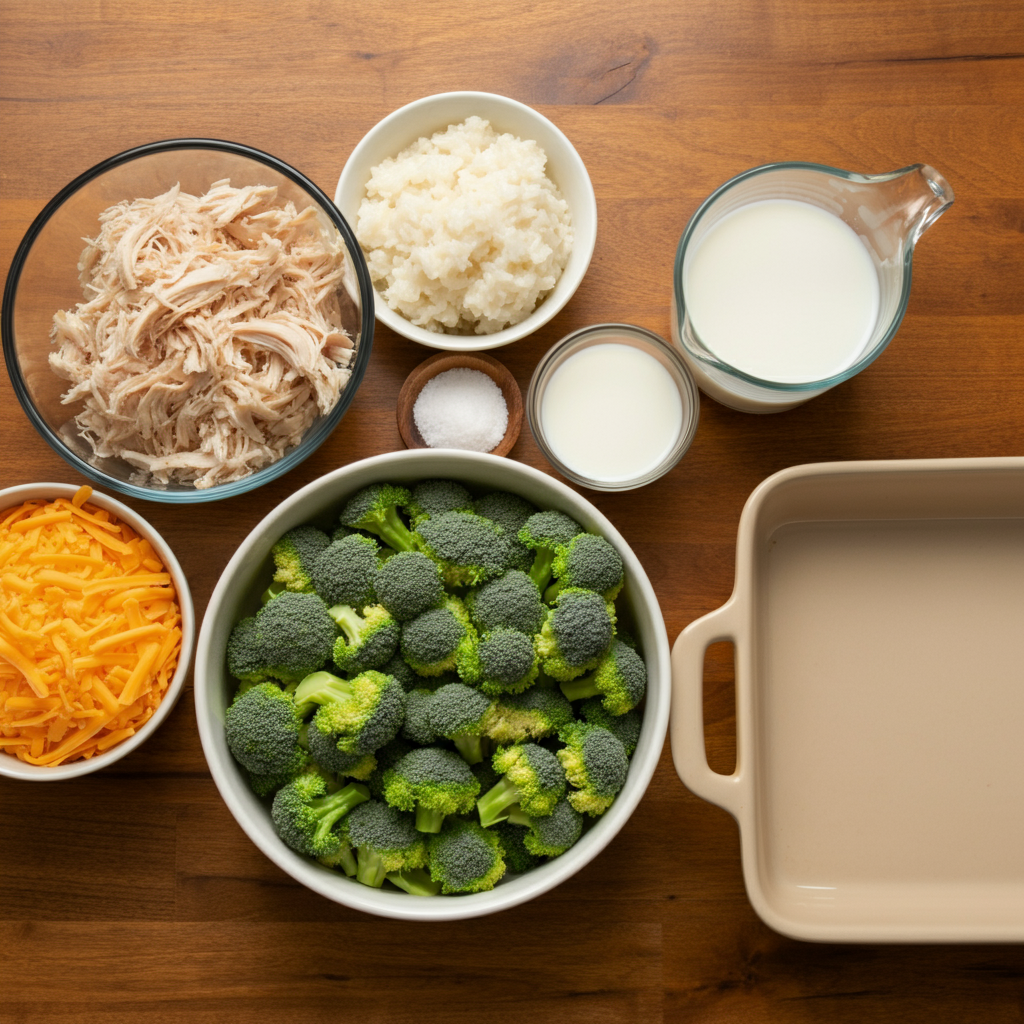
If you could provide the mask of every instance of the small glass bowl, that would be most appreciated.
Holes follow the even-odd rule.
[[[658,335],[641,327],[620,323],[606,323],[583,328],[566,336],[550,349],[537,366],[530,383],[526,404],[527,417],[534,438],[546,457],[562,475],[583,487],[599,491],[625,491],[645,486],[671,470],[689,448],[697,429],[699,417],[699,391],[680,354]],[[543,420],[543,404],[545,392],[555,373],[568,359],[585,349],[606,344],[616,344],[634,347],[654,358],[668,374],[677,390],[681,406],[681,416],[675,441],[660,461],[632,477],[611,476],[607,478],[585,475],[565,462],[555,453],[545,432]],[[617,413],[614,408],[607,413],[614,420]]]
[[[332,432],[352,402],[370,358],[374,328],[373,290],[365,260],[352,230],[325,193],[310,180],[281,160],[248,146],[219,140],[183,138],[151,143],[112,156],[75,178],[51,199],[32,223],[14,256],[3,293],[2,336],[4,359],[16,396],[34,427],[53,449],[91,482],[134,498],[177,504],[213,501],[247,492],[289,471],[310,456]],[[337,230],[348,252],[350,272],[338,294],[343,326],[357,347],[349,379],[333,408],[313,421],[299,442],[280,459],[239,480],[199,489],[190,484],[138,483],[139,470],[119,458],[98,458],[77,430],[74,419],[81,406],[63,404],[62,396],[70,385],[49,369],[48,356],[55,349],[49,340],[55,312],[74,308],[83,298],[78,267],[85,239],[97,235],[100,213],[116,203],[162,194],[177,183],[182,190],[199,196],[220,179],[229,179],[235,187],[254,185],[277,186],[280,199],[291,200],[299,211],[312,206]]]

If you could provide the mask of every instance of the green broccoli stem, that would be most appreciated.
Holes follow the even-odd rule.
[[[315,836],[315,845],[321,845],[336,822],[356,806],[370,798],[369,789],[364,785],[352,783],[332,794],[309,801],[309,806],[316,816],[318,820]]]
[[[571,681],[561,682],[560,687],[563,694],[570,702],[600,695],[600,691],[594,681],[594,675],[590,674]]]
[[[293,698],[300,716],[304,718],[315,705],[344,700],[351,696],[352,688],[349,681],[322,670],[307,675],[294,689]]]
[[[461,733],[453,736],[452,740],[463,759],[470,765],[481,763],[484,759],[482,742],[483,737],[478,734]]]
[[[340,604],[329,608],[328,612],[345,635],[349,645],[353,645],[359,642],[361,632],[365,625],[365,620],[356,609],[344,604]]]
[[[425,869],[407,869],[402,871],[391,872],[386,875],[388,881],[410,894],[416,896],[435,896],[441,891],[441,883],[433,880]]]
[[[552,566],[555,554],[553,549],[539,548],[536,553],[532,567],[529,571],[529,575],[539,590],[542,594],[550,582],[552,573]]]
[[[525,813],[519,804],[515,804],[509,808],[507,820],[510,824],[521,825],[530,827],[532,823],[530,816]]]
[[[416,548],[414,537],[400,517],[396,508],[392,506],[387,509],[376,531],[389,547],[396,551],[410,551]]]
[[[565,580],[558,580],[547,587],[543,594],[543,601],[549,604],[553,604],[558,595],[565,586]]]
[[[508,818],[507,808],[518,803],[520,796],[519,790],[507,777],[503,777],[500,781],[478,800],[477,805],[481,825],[486,828]]]
[[[386,872],[380,852],[371,847],[360,846],[357,851],[357,864],[356,879],[363,884],[376,888],[380,888],[385,878]]]
[[[418,831],[429,833],[440,833],[445,816],[444,813],[428,808],[423,805],[418,803],[416,807],[415,826]]]
[[[284,583],[276,582],[272,582],[262,594],[260,599],[262,605],[268,604],[271,600],[284,592],[287,588]]]
[[[318,858],[320,863],[332,868],[341,868],[348,877],[354,877],[357,872],[357,862],[351,848],[347,842],[343,841],[338,851],[328,856]]]

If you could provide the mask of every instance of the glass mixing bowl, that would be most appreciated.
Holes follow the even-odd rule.
[[[366,264],[351,228],[324,192],[300,173],[279,159],[245,145],[210,139],[175,139],[149,144],[120,153],[94,166],[59,191],[33,222],[14,256],[4,291],[2,329],[4,359],[17,397],[30,420],[46,441],[81,474],[105,488],[138,498],[169,503],[188,503],[212,501],[244,493],[286,473],[311,455],[334,429],[352,401],[370,358],[374,326],[373,292]],[[220,179],[230,179],[232,186],[277,185],[279,198],[292,201],[298,211],[315,206],[323,224],[335,227],[347,251],[349,272],[337,293],[343,326],[356,346],[349,379],[333,408],[313,421],[299,442],[276,461],[239,480],[198,489],[189,483],[138,482],[139,470],[120,458],[98,458],[76,428],[75,417],[81,406],[62,404],[62,396],[71,385],[52,371],[47,358],[55,348],[49,339],[55,312],[72,309],[84,299],[77,266],[86,240],[98,234],[100,213],[119,202],[161,195],[178,182],[183,192],[201,195]]]

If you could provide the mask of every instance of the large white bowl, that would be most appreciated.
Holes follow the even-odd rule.
[[[498,456],[468,452],[423,449],[382,455],[351,464],[314,481],[283,502],[252,531],[232,557],[213,592],[199,636],[195,672],[195,699],[200,738],[214,779],[232,814],[256,845],[285,872],[314,891],[341,904],[381,916],[417,920],[451,920],[480,916],[518,905],[560,884],[597,856],[623,826],[642,797],[657,766],[667,728],[670,688],[670,666],[667,634],[657,598],[641,564],[611,523],[588,501],[562,483],[534,469]],[[258,606],[258,597],[271,578],[270,546],[287,530],[309,521],[332,522],[345,498],[370,483],[387,480],[405,482],[438,477],[456,478],[476,488],[512,490],[543,508],[559,509],[613,542],[624,560],[627,581],[619,604],[632,612],[634,630],[648,667],[648,688],[639,743],[633,756],[625,786],[610,808],[568,852],[525,874],[503,880],[492,891],[468,895],[424,898],[368,887],[292,851],[275,834],[267,803],[254,795],[243,772],[228,750],[224,734],[225,710],[237,687],[225,668],[226,641],[235,622]]]
[[[166,693],[154,714],[134,735],[96,756],[51,767],[28,764],[0,750],[0,775],[30,781],[60,781],[88,774],[110,766],[142,745],[159,727],[168,716],[181,695],[192,655],[196,630],[193,604],[187,579],[171,548],[151,524],[123,503],[93,490],[88,502],[107,511],[126,523],[137,533],[149,541],[172,578],[180,607],[182,637],[179,661]],[[28,500],[40,498],[51,500],[60,497],[71,499],[80,488],[76,485],[61,483],[33,483],[0,490],[0,511],[17,506]]]
[[[388,306],[375,290],[375,314],[378,320],[402,336],[429,347],[454,351],[477,351],[499,347],[524,338],[552,319],[567,303],[582,282],[596,244],[597,212],[595,195],[586,166],[569,140],[551,121],[527,105],[501,95],[479,92],[453,92],[428,96],[397,109],[371,129],[352,152],[343,168],[335,194],[335,203],[354,230],[358,223],[358,212],[372,168],[416,142],[476,114],[489,121],[494,129],[538,142],[548,157],[546,172],[568,202],[574,233],[572,254],[554,289],[541,301],[533,313],[518,324],[490,335],[457,335],[436,333],[416,326]]]

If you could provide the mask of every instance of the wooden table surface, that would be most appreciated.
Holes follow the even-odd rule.
[[[765,162],[801,159],[874,174],[925,161],[947,176],[957,200],[918,245],[909,310],[893,345],[861,375],[796,410],[768,417],[745,416],[705,399],[694,446],[673,473],[638,493],[589,496],[633,545],[660,598],[670,639],[730,595],[737,521],[748,493],[779,468],[819,460],[1024,455],[1024,21],[1019,0],[670,0],[388,4],[323,0],[130,3],[113,0],[4,0],[0,5],[0,273],[40,207],[68,180],[111,153],[172,136],[217,136],[260,147],[299,168],[331,195],[346,156],[374,123],[402,104],[429,93],[463,89],[501,92],[537,107],[567,133],[590,170],[600,211],[596,253],[584,283],[566,309],[535,336],[497,353],[525,389],[540,355],[568,331],[600,321],[629,321],[668,336],[674,250],[687,221],[705,195],[737,172]],[[314,896],[272,865],[240,831],[214,787],[197,738],[191,686],[157,736],[112,769],[69,783],[34,785],[0,778],[0,1019],[2,1023],[368,1021],[1004,1022],[1024,1020],[1024,946],[810,945],[782,937],[760,923],[745,896],[734,820],[682,787],[666,749],[645,800],[599,859],[553,892],[498,916],[457,924],[408,924],[369,917]],[[294,490],[339,465],[402,447],[393,410],[403,379],[431,353],[378,327],[370,367],[351,409],[320,451],[288,475],[245,497],[187,508],[129,500],[173,545],[189,578],[199,616],[233,549],[263,516]],[[0,484],[82,480],[32,430],[5,376],[0,383]],[[716,644],[707,661],[708,758],[718,771],[733,769],[735,736],[730,649]],[[526,429],[510,457],[552,473]]]

